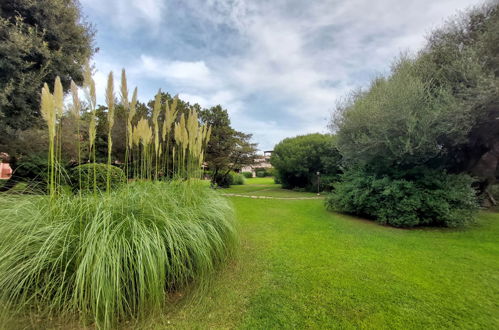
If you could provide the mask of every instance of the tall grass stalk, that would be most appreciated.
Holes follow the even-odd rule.
[[[84,87],[90,113],[89,132],[89,157],[95,164],[96,160],[95,144],[96,134],[96,93],[95,82],[92,77],[91,66],[87,63],[85,66],[84,75]],[[94,168],[93,175],[93,189],[95,193],[97,190],[97,174]]]
[[[81,140],[80,125],[80,121],[81,103],[79,99],[78,92],[78,88],[72,79],[71,84],[72,106],[72,114],[77,126],[76,130],[77,136],[77,164],[80,165],[81,163]],[[78,177],[79,191],[83,190],[82,189],[81,182],[82,182],[81,171],[79,171],[79,179]]]
[[[127,165],[130,164],[134,161],[133,156],[133,147],[135,143],[134,139],[133,124],[132,124],[136,113],[137,95],[137,88],[135,88],[132,97],[129,110],[127,117],[127,133],[128,139],[127,152],[129,153],[129,157],[125,159]],[[130,173],[125,173],[127,174],[127,178],[129,177]],[[129,167],[127,166],[127,170],[129,170]]]
[[[154,145],[155,167],[155,175],[154,177],[156,181],[158,178],[158,174],[159,166],[158,162],[159,158],[160,139],[159,132],[159,127],[158,118],[160,113],[161,107],[161,89],[159,89],[157,94],[156,94],[154,103],[153,108],[152,117],[152,121],[154,133]]]
[[[56,116],[54,104],[54,98],[50,91],[49,86],[45,83],[42,89],[41,96],[41,113],[47,125],[48,129],[49,146],[48,157],[48,190],[51,197],[55,196],[55,148],[56,124]]]
[[[170,177],[170,167],[169,169],[170,161],[170,135],[173,124],[177,117],[178,109],[177,110],[178,100],[178,96],[175,96],[172,103],[171,107],[169,106],[168,101],[165,102],[164,119],[162,131],[162,138],[163,142],[166,141],[164,156],[165,154],[165,177],[168,178]]]
[[[128,178],[129,174],[129,170],[128,166],[129,164],[128,160],[129,146],[129,140],[131,136],[129,133],[128,126],[130,111],[130,105],[128,97],[128,91],[126,73],[125,69],[122,69],[121,75],[120,96],[121,103],[124,109],[125,115],[126,124],[127,126],[125,132],[125,156],[124,160],[126,177]]]
[[[108,121],[108,144],[107,148],[108,156],[107,163],[108,161],[107,189],[108,193],[110,190],[110,167],[112,163],[112,129],[114,125],[115,100],[114,87],[114,81],[113,72],[111,71],[108,77],[108,81],[106,91],[106,102],[108,109],[107,117]]]
[[[62,157],[62,119],[64,108],[64,94],[62,84],[59,76],[57,76],[54,83],[53,104],[55,113],[56,127],[56,141],[55,168],[55,181],[56,179],[55,188],[58,189],[61,185],[62,181],[61,177],[63,172],[59,169],[62,169],[61,163]]]

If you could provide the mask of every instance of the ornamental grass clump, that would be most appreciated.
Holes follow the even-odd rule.
[[[48,196],[19,200],[2,210],[3,217],[10,220],[2,223],[2,239],[0,246],[0,299],[14,308],[44,310],[55,315],[78,315],[86,322],[94,323],[100,328],[110,328],[116,326],[119,321],[160,312],[165,306],[167,292],[185,288],[190,282],[204,282],[217,266],[227,260],[237,241],[232,209],[225,199],[208,188],[197,180],[164,182],[135,182],[128,187],[101,194],[61,195],[49,204]]]
[[[48,195],[7,201],[2,209],[2,221],[0,229],[0,304],[10,317],[16,312],[74,316],[99,328],[109,329],[118,326],[118,322],[159,312],[165,307],[168,292],[184,288],[191,283],[204,283],[217,266],[231,255],[237,241],[232,210],[227,201],[200,181],[204,152],[210,136],[211,128],[201,124],[195,111],[183,114],[177,122],[177,97],[170,106],[166,101],[162,125],[159,118],[163,107],[159,92],[150,118],[147,114],[137,119],[137,88],[129,102],[125,70],[121,76],[120,99],[126,114],[126,151],[124,172],[112,158],[113,128],[115,121],[115,96],[113,73],[109,74],[106,92],[107,116],[107,164],[96,163],[96,138],[97,122],[95,81],[87,64],[84,74],[85,105],[79,101],[77,85],[71,84],[73,105],[69,109],[77,120],[88,118],[88,142],[77,125],[77,166],[68,174],[62,165],[62,118],[64,107],[61,80],[56,78],[52,94],[47,84],[42,88],[41,113],[48,127],[49,150],[48,171]],[[175,126],[175,143],[169,144],[170,133]],[[65,177],[72,179],[69,190],[62,184]],[[83,153],[82,144],[87,144],[89,149]]]

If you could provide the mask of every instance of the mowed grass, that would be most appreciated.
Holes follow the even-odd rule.
[[[299,200],[253,199],[242,197],[230,197],[236,211],[241,239],[241,247],[236,258],[213,278],[210,289],[191,292],[178,292],[172,295],[172,301],[164,316],[147,320],[139,327],[150,329],[177,328],[231,328],[254,329],[299,328],[328,328],[343,329],[364,328],[431,329],[499,329],[499,213],[481,211],[476,224],[463,229],[424,229],[406,230],[377,225],[373,222],[325,211],[322,200]],[[250,184],[246,185],[260,191],[267,188]],[[286,191],[282,193],[298,196],[303,194]]]
[[[424,229],[406,230],[377,225],[373,222],[325,211],[322,200],[302,200],[252,199],[241,197],[231,197],[239,220],[242,246],[238,258],[216,277],[210,292],[195,303],[178,304],[173,311],[155,325],[183,328],[235,328],[258,329],[293,328],[333,328],[342,329],[365,328],[444,329],[450,328],[499,329],[499,213],[482,212],[476,224],[463,229]],[[261,191],[267,188],[250,184],[244,187]],[[288,195],[299,194],[287,191]]]
[[[275,184],[273,177],[266,177],[262,178],[254,178],[246,179],[246,183],[243,185],[234,185],[227,189],[222,189],[222,193],[237,194],[255,196],[264,196],[280,198],[292,198],[313,197],[317,197],[316,193],[304,192],[298,192],[291,190],[282,189],[280,184]]]

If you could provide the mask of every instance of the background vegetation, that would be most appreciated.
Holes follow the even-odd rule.
[[[376,78],[367,90],[354,92],[339,107],[331,126],[337,137],[337,147],[343,158],[346,171],[327,205],[334,209],[355,214],[367,215],[385,223],[401,226],[412,226],[426,224],[456,225],[471,220],[476,205],[471,195],[472,182],[467,175],[473,175],[477,181],[473,186],[479,194],[484,194],[494,203],[488,189],[496,179],[499,154],[499,83],[497,65],[499,58],[497,48],[499,25],[499,4],[492,2],[455,19],[431,34],[426,47],[414,57],[403,56],[396,61],[389,76]],[[375,205],[381,209],[374,210]]]
[[[2,190],[9,190],[18,180],[39,179],[42,171],[34,171],[40,157],[47,157],[39,150],[47,150],[36,145],[40,143],[47,143],[41,130],[43,126],[39,109],[40,91],[44,82],[54,81],[56,75],[60,77],[64,91],[69,91],[71,78],[80,85],[83,81],[83,66],[97,50],[93,47],[94,29],[82,18],[78,2],[74,0],[5,0],[0,3],[0,83],[0,150],[9,154],[9,161],[13,170],[22,167],[21,171],[15,171],[13,180],[3,186]],[[17,164],[22,157],[24,164]]]
[[[318,181],[317,172],[320,172],[320,185],[319,190],[329,190],[333,182],[337,181],[341,172],[341,156],[335,145],[335,137],[331,135],[317,133],[285,139],[276,145],[272,154],[270,161],[275,170],[277,179],[285,189],[303,188],[309,191],[318,191]]]

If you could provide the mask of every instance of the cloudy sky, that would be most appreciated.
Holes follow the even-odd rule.
[[[261,150],[268,150],[285,137],[314,132],[325,132],[328,119],[336,101],[352,89],[366,86],[374,76],[386,73],[393,58],[402,52],[420,49],[428,32],[459,11],[480,3],[476,0],[323,0],[110,0],[80,0],[88,21],[97,28],[96,45],[101,50],[93,57],[97,71],[95,78],[100,91],[104,90],[106,74],[111,70],[119,74],[122,67],[126,68],[130,85],[138,85],[141,102],[151,99],[158,88],[204,107],[220,104],[229,111],[233,125],[236,129],[253,134]]]

